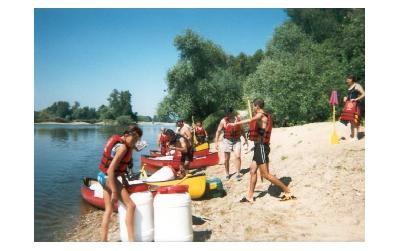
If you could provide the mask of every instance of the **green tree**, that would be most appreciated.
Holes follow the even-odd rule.
[[[112,119],[115,119],[120,116],[128,116],[132,118],[130,119],[136,119],[135,115],[132,111],[131,100],[131,96],[132,96],[129,91],[119,91],[115,89],[114,89],[107,100],[109,101],[108,111],[107,115],[111,114]]]

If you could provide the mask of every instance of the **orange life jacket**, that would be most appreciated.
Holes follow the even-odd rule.
[[[202,127],[198,128],[200,127],[196,127],[195,130],[195,135],[199,137],[204,137],[206,136],[205,129]]]
[[[263,139],[262,142],[259,142],[261,136],[259,131],[263,129],[258,126],[257,121],[258,120],[251,121],[249,124],[249,140],[259,143],[269,144],[272,130],[272,116],[268,113],[263,113],[263,115],[267,117],[267,129],[266,127],[263,135]]]
[[[226,123],[225,122],[224,131],[224,138],[229,139],[240,139],[241,133],[242,128],[241,125],[231,126],[225,126],[229,123],[229,119],[230,118],[226,117],[224,119]],[[240,117],[238,116],[236,116],[236,122],[238,122],[240,121]]]
[[[105,146],[99,168],[102,172],[106,174],[109,166],[111,163],[113,159],[113,157],[111,157],[111,152],[113,147],[118,143],[124,144],[120,135],[114,135],[110,137]],[[131,149],[129,147],[127,152],[119,164],[118,168],[116,171],[119,175],[124,173],[129,165],[130,165],[132,160],[132,158]]]
[[[169,148],[167,144],[168,142],[169,144],[169,140],[167,136],[168,135],[166,135],[162,133],[159,140],[161,145],[161,155],[166,155],[166,154],[169,150]]]

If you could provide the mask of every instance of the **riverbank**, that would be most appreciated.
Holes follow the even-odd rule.
[[[354,141],[348,141],[350,129],[337,122],[336,128],[339,137],[347,137],[337,145],[330,145],[330,137],[332,130],[332,123],[324,122],[284,128],[274,128],[272,134],[270,160],[270,172],[287,184],[298,199],[284,202],[278,201],[279,190],[267,181],[261,182],[259,177],[256,188],[256,201],[252,204],[238,202],[246,194],[249,184],[249,167],[252,157],[252,153],[242,153],[242,167],[243,177],[242,181],[235,181],[234,176],[228,181],[223,180],[224,174],[223,157],[220,164],[206,169],[207,177],[218,177],[222,179],[224,188],[228,194],[224,197],[205,200],[192,201],[192,208],[194,237],[195,241],[364,241],[365,215],[365,139]],[[99,241],[99,233],[102,211],[94,209],[90,212],[82,216],[79,224],[66,237],[65,241]],[[119,241],[117,214],[113,214],[110,226],[110,241]],[[235,171],[231,161],[230,169],[232,175]],[[212,143],[211,150],[215,149]]]
[[[43,122],[35,123],[33,124],[56,125],[114,125],[109,123],[104,122],[104,121],[91,124],[91,123],[79,121],[64,123],[59,122],[55,122],[49,121],[51,122]],[[139,122],[136,124],[143,125],[164,125],[168,126],[175,125],[175,123],[159,122]]]

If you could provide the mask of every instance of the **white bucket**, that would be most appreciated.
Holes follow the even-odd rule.
[[[173,167],[165,166],[159,170],[154,173],[149,177],[144,180],[147,182],[152,182],[163,181],[174,180],[175,178],[175,173],[172,168]]]
[[[153,241],[154,237],[154,232],[153,209],[153,197],[151,192],[146,191],[144,192],[139,192],[133,193],[129,196],[136,205],[136,209],[134,215],[134,225],[135,241],[141,241],[146,242]],[[125,218],[126,218],[126,208],[120,200],[118,203],[118,214],[120,231],[120,235],[121,241],[128,241],[128,237]]]
[[[191,204],[191,199],[189,193],[186,192],[182,193],[176,193],[173,190],[169,193],[157,193],[154,200],[154,239],[156,242],[165,241],[179,241],[186,242],[193,241],[192,215]],[[173,187],[180,187],[178,186],[170,186]]]

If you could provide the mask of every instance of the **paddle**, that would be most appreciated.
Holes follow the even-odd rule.
[[[196,127],[194,120],[194,116],[192,116],[192,120],[193,136],[193,144],[196,146],[198,143],[196,136],[196,131],[195,127],[196,129],[195,125]]]
[[[333,90],[331,94],[330,100],[330,104],[333,108],[332,116],[333,126],[333,130],[331,136],[331,144],[338,144],[339,142],[338,137],[336,132],[335,123],[335,107],[338,103],[337,91]]]

